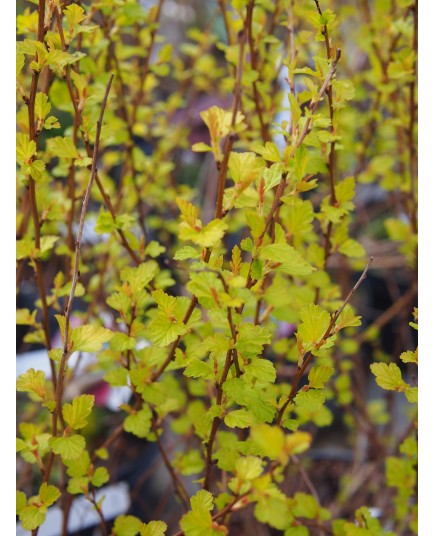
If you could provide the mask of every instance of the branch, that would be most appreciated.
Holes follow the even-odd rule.
[[[157,444],[159,450],[165,465],[167,469],[170,474],[175,490],[179,497],[184,507],[184,510],[187,512],[189,508],[189,496],[176,472],[171,463],[165,451],[159,435],[158,429],[156,423],[153,418],[151,422],[152,429],[155,435]]]
[[[42,308],[42,320],[46,349],[51,350],[51,338],[49,324],[49,314],[46,293],[41,264],[39,259],[34,259],[34,264],[39,296],[41,300]],[[28,107],[29,135],[30,140],[37,143],[38,132],[35,123],[35,102],[37,91],[39,76],[39,71],[32,71],[32,77],[29,98],[27,102]],[[34,227],[34,237],[35,249],[40,250],[40,222],[36,196],[36,187],[34,179],[29,174],[29,188],[30,206]],[[43,43],[45,32],[44,26],[45,12],[45,0],[39,0],[38,9],[38,42]],[[51,374],[54,386],[56,385],[56,372],[54,362],[50,359],[50,364]]]
[[[250,0],[247,10],[244,26],[239,42],[239,49],[238,62],[236,70],[236,83],[234,93],[234,97],[232,109],[231,126],[231,131],[227,136],[224,149],[223,160],[218,166],[219,173],[218,178],[215,219],[221,219],[223,215],[223,199],[228,163],[234,140],[234,135],[233,130],[236,123],[236,118],[241,99],[241,89],[244,55],[244,50],[248,34],[248,21],[251,21],[254,4],[254,0]]]
[[[333,328],[334,328],[339,317],[348,303],[352,296],[360,286],[366,277],[369,269],[373,261],[373,257],[371,257],[368,262],[362,274],[354,286],[350,291],[339,309],[334,313],[331,316],[330,322],[323,336],[317,345],[319,349],[326,341],[332,333]],[[293,381],[290,393],[287,399],[280,409],[277,416],[276,423],[277,425],[281,425],[282,419],[287,406],[290,404],[297,393],[298,386],[303,375],[315,356],[309,351],[303,356],[303,363]]]
[[[253,80],[252,84],[253,92],[253,98],[255,105],[256,111],[260,124],[261,135],[263,140],[264,144],[268,141],[270,141],[270,137],[269,132],[267,126],[264,121],[263,116],[263,112],[260,100],[260,95],[257,86],[257,82]],[[259,74],[257,62],[257,53],[255,49],[253,36],[252,25],[252,11],[247,19],[246,16],[246,29],[248,33],[249,46],[250,50],[250,60],[251,68]],[[251,1],[253,11],[254,0]],[[278,10],[278,5],[277,5],[275,11]]]
[[[70,292],[67,304],[65,310],[65,329],[63,335],[63,348],[55,392],[55,396],[56,406],[53,412],[53,437],[57,436],[57,418],[61,413],[61,403],[63,383],[67,362],[73,350],[68,343],[70,323],[70,319],[76,288],[80,274],[79,268],[80,264],[80,257],[81,243],[86,215],[90,199],[91,191],[97,170],[96,165],[99,148],[102,122],[110,89],[114,75],[111,75],[108,82],[103,100],[97,125],[91,172],[85,196],[84,196],[75,246],[75,262]],[[48,481],[51,471],[55,454],[51,452],[44,474],[44,482]]]
[[[335,141],[332,141],[330,145],[330,150],[328,160],[328,164],[330,187],[330,205],[335,206],[337,202],[335,190]],[[331,244],[332,222],[330,221],[327,226],[325,236],[324,253],[325,251],[324,266],[325,266],[330,255]],[[334,119],[333,96],[333,88],[331,83],[327,91],[330,121],[330,131],[333,135],[335,127],[333,123]],[[322,31],[325,40],[327,55],[327,57],[330,61],[332,57],[332,53],[329,35],[327,25],[324,25]],[[317,8],[318,13],[322,16],[322,12],[318,0],[314,0]]]
[[[210,480],[212,465],[212,453],[214,441],[220,424],[222,419],[216,415],[213,420],[212,426],[206,448],[206,460],[205,475],[203,489],[209,490],[210,486]],[[226,380],[232,363],[232,354],[233,350],[228,350],[226,356],[224,367],[220,380],[216,385],[217,392],[216,403],[217,406],[221,405],[223,396],[223,384]]]
[[[312,98],[309,108],[309,116],[305,122],[301,132],[289,155],[289,159],[293,158],[296,150],[300,147],[306,137],[312,128],[312,115],[314,114],[331,83],[341,56],[341,51],[338,49],[330,70],[316,97]],[[265,227],[258,240],[261,243],[269,227],[280,204],[280,200],[283,194],[286,184],[287,175],[284,174],[277,188],[273,202],[265,223]]]

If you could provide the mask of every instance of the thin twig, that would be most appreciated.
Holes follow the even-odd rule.
[[[241,89],[243,69],[244,54],[244,50],[248,35],[248,21],[251,20],[254,4],[254,0],[250,0],[247,10],[244,26],[239,42],[239,51],[238,62],[236,70],[236,83],[234,92],[234,96],[231,119],[230,132],[226,138],[222,162],[217,164],[219,173],[217,181],[217,194],[215,214],[215,219],[221,219],[223,214],[223,199],[228,165],[230,154],[234,141],[234,130],[236,123],[236,119],[241,100]]]
[[[309,116],[306,120],[299,136],[290,153],[289,159],[293,158],[296,150],[300,147],[306,137],[312,128],[312,115],[314,114],[331,83],[341,56],[341,51],[338,49],[330,70],[319,91],[317,96],[312,99],[309,108]],[[274,218],[275,213],[279,206],[282,195],[286,186],[287,175],[284,173],[276,191],[273,202],[265,223],[265,227],[258,240],[261,243],[270,225]]]
[[[65,327],[63,335],[63,347],[55,393],[56,406],[53,412],[53,437],[57,436],[57,418],[61,412],[61,402],[63,386],[63,381],[66,369],[67,362],[74,349],[69,344],[69,340],[70,319],[76,288],[80,274],[80,256],[81,244],[86,214],[90,199],[91,191],[97,170],[96,165],[99,148],[100,138],[103,118],[111,85],[114,75],[111,75],[108,82],[103,100],[97,125],[95,143],[94,147],[91,174],[83,201],[76,241],[75,250],[75,262],[70,292],[67,304],[65,310]],[[45,469],[43,481],[47,482],[50,475],[55,454],[51,452]]]
[[[339,309],[334,313],[331,316],[330,322],[323,336],[317,344],[319,349],[327,340],[332,333],[333,328],[334,328],[339,317],[353,295],[360,286],[366,277],[368,271],[373,261],[373,257],[371,257],[368,262],[362,274],[354,286],[350,291]],[[298,386],[303,375],[314,357],[311,351],[308,351],[303,358],[303,363],[293,381],[290,393],[287,398],[287,399],[278,412],[276,423],[277,425],[281,425],[284,413],[288,405],[290,404],[297,393]]]
[[[44,334],[45,344],[49,351],[51,348],[51,339],[49,323],[49,314],[45,287],[40,259],[37,258],[33,260],[39,295],[41,300],[42,322]],[[28,107],[29,133],[30,140],[37,143],[38,132],[36,128],[35,119],[35,104],[38,86],[39,75],[39,71],[33,70],[32,75],[30,93],[27,103]],[[34,239],[35,249],[40,250],[41,245],[40,222],[36,196],[36,187],[34,179],[29,174],[29,188],[30,206],[34,227]],[[44,24],[45,14],[45,0],[39,0],[38,9],[38,42],[43,43],[45,34]],[[53,384],[56,385],[56,371],[54,362],[49,358]]]
[[[166,453],[160,437],[157,425],[153,418],[151,422],[152,429],[155,435],[158,448],[165,465],[171,477],[174,487],[175,491],[179,497],[183,505],[185,511],[188,511],[189,507],[189,496],[176,472],[171,463]]]
[[[212,454],[214,442],[218,429],[222,419],[216,415],[213,420],[209,438],[206,447],[206,458],[205,475],[203,489],[209,490],[210,486],[211,469],[213,464],[212,459]],[[223,398],[223,384],[226,380],[232,363],[232,354],[233,350],[229,349],[227,352],[224,366],[220,380],[216,385],[217,394],[216,399],[216,406],[220,406]]]
[[[336,141],[331,141],[328,159],[328,164],[330,187],[330,205],[335,206],[337,202],[335,188],[335,147]],[[331,83],[326,92],[328,100],[330,123],[330,132],[333,136],[335,130],[334,119],[333,94],[333,87]],[[327,224],[327,229],[325,235],[324,251],[325,255],[324,260],[324,267],[331,253],[331,234],[333,225],[331,221]],[[332,52],[327,25],[324,25],[321,32],[325,39],[326,51],[328,60],[332,60]],[[318,0],[314,0],[317,8],[318,13],[322,16],[322,11]]]

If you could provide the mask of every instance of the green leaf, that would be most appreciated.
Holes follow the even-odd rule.
[[[303,517],[308,519],[312,519],[316,518],[319,512],[320,507],[317,502],[313,496],[302,492],[297,492],[294,496],[296,503],[293,512],[295,516],[299,517]]]
[[[255,152],[259,154],[266,160],[272,162],[281,162],[281,158],[280,153],[277,147],[274,143],[270,142],[266,142],[265,146],[255,145],[252,148]]]
[[[43,483],[40,487],[39,492],[39,496],[45,507],[48,507],[55,503],[61,495],[60,490],[56,486],[52,485],[48,485],[47,483]]]
[[[386,478],[388,486],[406,489],[412,489],[416,482],[416,473],[411,460],[391,456],[386,459]]]
[[[85,447],[85,438],[82,436],[77,434],[67,437],[63,437],[53,438],[50,442],[53,453],[61,455],[63,460],[73,460],[79,457],[83,451]]]
[[[47,147],[50,152],[55,156],[61,158],[71,158],[75,159],[80,157],[79,156],[77,149],[74,144],[72,138],[62,137],[58,137],[50,138],[47,142]]]
[[[261,326],[255,325],[252,323],[242,323],[238,329],[237,341],[236,342],[235,347],[242,356],[247,357],[254,357],[262,353],[264,345],[270,343],[271,339],[271,334],[268,329]]]
[[[254,511],[254,515],[257,520],[279,530],[283,530],[292,522],[293,518],[291,513],[289,500],[278,488],[271,484],[266,488],[265,492],[259,495]]]
[[[208,145],[202,142],[197,142],[199,143],[194,143],[191,148],[193,152],[212,152],[212,148]]]
[[[293,247],[285,243],[278,243],[265,246],[261,249],[260,258],[277,263],[281,271],[291,275],[308,275],[315,270]]]
[[[278,426],[272,426],[265,424],[260,424],[252,427],[251,429],[250,436],[255,446],[259,447],[261,455],[267,457],[271,460],[277,460],[283,451],[284,443],[284,434]]]
[[[332,367],[324,366],[317,367],[313,367],[309,372],[308,378],[309,382],[309,386],[313,388],[323,388],[325,383],[328,381],[333,374],[334,370]]]
[[[94,403],[95,398],[94,395],[84,394],[73,399],[71,404],[67,403],[63,404],[62,413],[66,423],[73,429],[80,429],[87,425],[87,418],[91,413]]]
[[[217,219],[210,221],[203,229],[200,225],[192,226],[188,223],[184,221],[179,224],[179,238],[182,240],[190,240],[203,248],[208,247],[214,247],[219,244],[227,229],[227,225],[224,221]]]
[[[114,524],[113,531],[116,536],[136,536],[139,532],[142,523],[137,517],[130,515],[122,515],[117,517]]]
[[[413,363],[418,364],[418,349],[414,350],[416,351],[408,351],[401,353],[400,358],[404,363]]]
[[[35,113],[38,119],[44,120],[50,111],[51,109],[51,104],[49,103],[48,96],[44,93],[38,92],[35,98]]]
[[[41,253],[43,253],[52,249],[54,245],[59,239],[61,237],[50,235],[46,235],[42,237],[41,238],[41,245],[40,249]]]
[[[276,370],[272,362],[264,358],[262,359],[258,358],[252,358],[249,364],[245,366],[244,370],[244,374],[247,379],[251,377],[255,378],[261,382],[267,382],[274,383],[276,376]]]
[[[110,233],[116,229],[116,224],[114,219],[110,213],[101,209],[98,216],[95,226],[95,232],[98,234]]]
[[[353,309],[347,305],[340,315],[336,323],[333,331],[336,333],[342,329],[348,327],[356,327],[361,325],[361,317],[355,315]]]
[[[17,490],[16,491],[16,514],[18,515],[23,508],[27,505],[27,499],[25,493],[21,491]]]
[[[104,484],[109,481],[109,474],[106,468],[104,467],[99,467],[97,468],[96,468],[91,480],[92,485],[96,487],[100,487]]]
[[[224,421],[226,425],[230,428],[247,428],[251,426],[255,421],[252,415],[245,409],[239,409],[231,412],[224,417]]]
[[[227,529],[223,526],[221,530],[215,529],[216,525],[212,520],[210,512],[213,508],[213,497],[208,491],[202,490],[198,492],[190,499],[192,510],[186,514],[181,518],[180,525],[186,536],[220,536],[227,533]]]
[[[214,372],[212,367],[209,363],[196,359],[188,365],[184,371],[184,375],[188,377],[212,379],[214,376]]]
[[[94,352],[99,351],[102,345],[110,340],[113,336],[113,332],[100,326],[87,324],[73,329],[71,335],[71,339],[73,343],[73,350],[75,351]]]
[[[18,133],[16,137],[16,149],[17,159],[19,162],[23,162],[28,163],[36,153],[36,144],[34,141],[30,141],[28,134]]]
[[[255,456],[249,456],[245,457],[238,458],[235,464],[235,471],[238,478],[242,481],[249,481],[254,479],[258,477],[262,474],[263,468],[263,463],[261,459]]]
[[[145,404],[142,409],[137,412],[130,415],[125,419],[124,423],[124,427],[125,431],[129,432],[140,438],[144,438],[148,436],[151,428],[151,424],[152,414],[150,408]]]
[[[153,343],[160,347],[164,347],[175,341],[180,336],[185,334],[188,330],[187,326],[173,318],[169,318],[166,314],[159,312],[151,321],[148,326],[149,335]]]
[[[410,387],[406,389],[405,394],[405,395],[407,399],[410,403],[417,403],[418,401],[418,387]]]
[[[364,247],[354,239],[346,239],[339,247],[339,252],[348,257],[353,258],[360,258],[365,256],[366,252]]]
[[[199,258],[201,254],[196,249],[191,246],[184,246],[176,251],[174,258],[175,260],[179,260],[192,259]]]
[[[370,368],[375,377],[377,384],[385,390],[406,391],[406,385],[402,378],[401,372],[398,366],[394,363],[387,364],[385,363],[375,363],[370,365]]]
[[[174,311],[176,307],[177,303],[176,297],[171,296],[166,294],[163,290],[159,289],[152,292],[152,296],[158,306],[159,310],[163,312],[166,315],[171,315]]]
[[[285,530],[284,535],[285,536],[309,536],[309,532],[307,528],[302,526],[298,526],[296,527],[291,527]]]
[[[307,391],[300,391],[294,399],[295,404],[301,408],[304,408],[311,412],[315,412],[321,408],[325,401],[325,396],[324,391],[316,390],[309,390]]]
[[[66,460],[64,465],[68,468],[67,470],[67,474],[72,477],[80,477],[85,475],[87,476],[91,462],[89,454],[87,450],[83,450],[81,454],[77,458],[73,460]]]
[[[311,303],[303,306],[300,311],[300,318],[302,322],[299,326],[297,333],[301,340],[311,346],[322,339],[330,323],[330,314],[319,306]]]
[[[31,531],[35,529],[41,525],[45,520],[46,514],[42,512],[37,506],[33,505],[29,505],[20,510],[19,517],[20,521],[23,529]]]
[[[141,526],[140,531],[140,536],[164,536],[167,529],[166,523],[162,521],[150,521],[150,522]]]
[[[305,432],[296,432],[285,436],[285,453],[292,455],[302,453],[310,447],[312,441],[312,437],[309,433]]]
[[[152,240],[147,245],[145,249],[145,254],[153,258],[155,258],[166,251],[166,247],[163,246],[156,241]]]
[[[265,192],[273,188],[279,184],[281,180],[282,176],[282,168],[283,170],[282,164],[278,163],[274,163],[270,168],[265,169],[263,175],[265,182]]]
[[[27,371],[19,376],[17,380],[17,391],[22,392],[27,392],[32,393],[42,400],[45,396],[45,373],[42,371],[36,371],[32,368]]]
[[[245,188],[259,178],[265,166],[264,161],[256,156],[253,152],[245,152],[241,153],[235,152],[231,152],[230,154],[228,166],[231,178],[237,184]]]
[[[33,179],[37,182],[41,179],[43,175],[43,171],[44,171],[46,167],[44,162],[41,160],[34,160],[30,165],[26,166],[23,170],[23,172],[30,174]]]
[[[63,10],[66,19],[70,27],[74,27],[82,22],[86,17],[85,13],[82,7],[75,4],[71,4]]]

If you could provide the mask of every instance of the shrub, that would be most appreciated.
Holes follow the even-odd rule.
[[[417,533],[416,475],[417,437],[414,339],[406,327],[416,299],[417,233],[417,4],[409,0],[360,2],[271,0],[218,0],[217,5],[156,2],[150,8],[130,0],[97,0],[77,3],[40,0],[17,4],[17,161],[18,165],[17,272],[19,302],[29,287],[34,296],[17,311],[17,324],[24,327],[23,350],[39,344],[48,351],[46,371],[30,368],[18,376],[19,412],[17,514],[22,527],[36,535],[51,505],[61,505],[65,535],[72,503],[81,494],[91,503],[99,516],[102,534],[211,536],[220,534],[259,533],[267,526],[287,536]],[[168,513],[161,493],[155,519],[146,512],[107,517],[98,488],[117,481],[116,448],[122,440],[126,453],[131,445],[159,451],[151,470],[135,469],[135,479],[145,482],[163,463],[176,499]],[[365,279],[373,281],[372,273],[391,289],[392,302],[381,315],[371,317]],[[115,414],[96,406],[97,383],[127,389],[128,399]],[[383,340],[389,329],[397,328],[394,346]],[[407,413],[404,427],[396,425],[395,412]],[[332,455],[320,454],[323,439]],[[410,326],[417,328],[416,309]],[[329,470],[335,471],[333,492]]]

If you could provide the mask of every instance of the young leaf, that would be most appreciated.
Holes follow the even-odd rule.
[[[284,441],[284,434],[280,428],[276,426],[272,426],[265,424],[259,424],[251,428],[250,436],[255,446],[259,448],[262,456],[266,456],[271,460],[277,460],[283,451]]]
[[[308,378],[310,387],[319,389],[323,388],[325,384],[333,374],[334,370],[332,367],[324,366],[317,367],[313,367],[309,372]]]
[[[124,427],[125,431],[132,433],[138,437],[143,438],[147,437],[150,431],[151,425],[152,414],[150,409],[146,404],[142,409],[137,412],[130,415],[125,419],[124,423]]]
[[[167,524],[162,521],[151,521],[147,524],[143,524],[140,528],[140,536],[164,536],[167,529]]]
[[[121,515],[116,518],[113,529],[114,536],[136,536],[139,532],[140,528],[142,525],[141,521],[137,517],[130,515]]]
[[[50,505],[54,504],[61,495],[60,491],[57,487],[53,485],[48,485],[45,481],[40,487],[39,492],[39,496],[41,500],[45,507],[52,506]]]
[[[302,322],[299,326],[297,332],[301,340],[311,346],[322,339],[330,323],[330,314],[319,306],[311,303],[302,307],[300,311],[300,318]]]
[[[314,268],[306,261],[303,258],[293,247],[285,243],[277,243],[265,246],[261,249],[260,258],[277,263],[281,271],[291,275],[300,275],[298,276],[308,275],[314,271]]]
[[[62,413],[66,423],[73,429],[80,429],[87,425],[87,418],[91,413],[94,403],[95,398],[94,395],[84,394],[73,399],[71,404],[67,403],[63,404]]]
[[[31,531],[35,529],[41,525],[45,520],[46,514],[41,511],[37,506],[33,505],[29,505],[21,509],[19,514],[19,518],[23,529],[26,530]]]
[[[85,440],[83,436],[76,434],[76,435],[54,438],[50,442],[53,453],[61,455],[63,460],[73,460],[79,457],[83,451],[85,447]]]
[[[401,371],[395,363],[385,364],[387,363],[375,363],[370,365],[371,370],[375,377],[377,384],[381,387],[386,390],[405,391],[406,385],[402,378]]]
[[[113,334],[111,331],[98,325],[89,324],[72,329],[71,339],[73,343],[73,350],[76,351],[95,352],[100,350],[101,346],[112,338]]]
[[[32,393],[38,397],[39,399],[43,400],[45,396],[45,373],[42,371],[36,371],[32,368],[27,371],[19,376],[17,380],[17,391],[22,392],[27,392]]]

